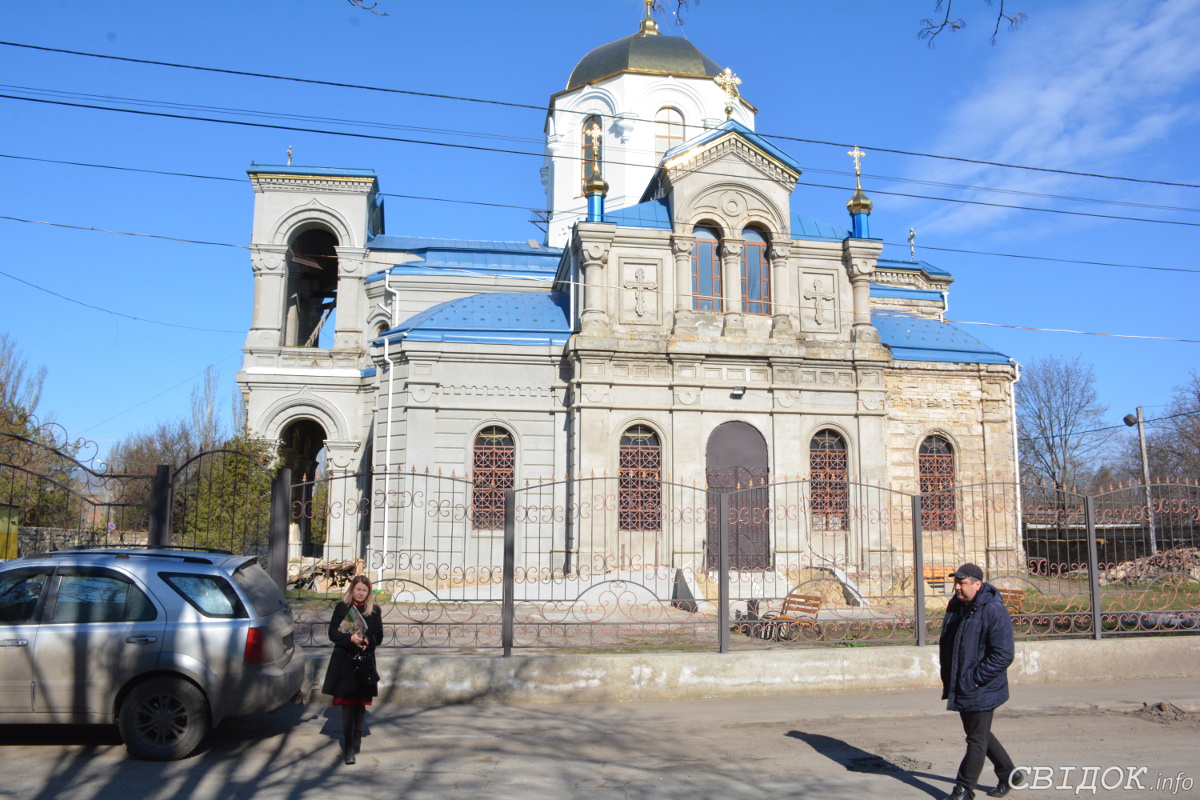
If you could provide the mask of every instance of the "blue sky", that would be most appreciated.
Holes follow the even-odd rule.
[[[871,233],[889,242],[885,256],[908,258],[907,230],[916,228],[918,256],[954,274],[949,319],[1022,363],[1051,354],[1092,362],[1112,424],[1141,404],[1153,418],[1200,363],[1198,343],[1050,332],[1042,329],[1200,340],[1194,307],[1200,275],[1200,32],[1200,2],[1010,1],[1030,18],[990,47],[991,12],[982,0],[955,4],[969,25],[928,47],[915,35],[933,0],[707,0],[691,4],[683,28],[659,21],[742,78],[742,94],[758,108],[758,132],[835,144],[776,139],[805,169],[792,210],[845,227],[853,177],[846,142],[865,149],[864,186],[875,202]],[[207,365],[217,365],[223,395],[231,395],[251,310],[250,231],[253,195],[244,171],[251,164],[282,164],[291,145],[296,165],[375,169],[385,193],[518,206],[509,208],[387,197],[388,233],[522,241],[538,235],[527,209],[544,207],[539,157],[164,118],[0,98],[0,225],[6,245],[0,258],[0,321],[32,363],[49,369],[40,412],[106,450],[123,436],[187,414],[189,395]],[[589,49],[636,31],[642,1],[544,2],[380,0],[381,18],[337,0],[105,2],[46,0],[0,5],[0,40],[45,47],[543,106]],[[0,46],[0,94],[540,153],[544,115],[537,110],[190,71]],[[882,152],[898,150],[1138,179],[1119,181]],[[67,161],[210,177],[182,177],[29,160]],[[923,199],[910,195],[1077,212],[1069,214]],[[995,253],[1157,268],[1143,269],[1002,257]],[[60,225],[168,237],[128,236]]]

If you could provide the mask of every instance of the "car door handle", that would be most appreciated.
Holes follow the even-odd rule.
[[[7,647],[25,647],[29,644],[28,640],[22,639],[7,639],[0,642],[0,646]]]
[[[132,644],[149,644],[157,641],[157,637],[153,636],[132,636],[125,638],[125,642]]]

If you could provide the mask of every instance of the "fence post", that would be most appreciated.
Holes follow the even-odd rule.
[[[291,469],[283,466],[277,472],[272,482],[269,520],[267,565],[268,573],[282,591],[286,593],[290,498],[291,490]]]
[[[729,525],[728,513],[730,496],[724,492],[717,495],[718,527],[718,639],[719,653],[728,653],[730,642],[729,608],[730,604],[729,573],[729,556],[728,547]]]
[[[513,652],[515,609],[514,605],[515,583],[515,491],[507,488],[504,492],[504,533],[502,587],[502,635],[503,657],[509,657]]]
[[[1088,568],[1089,590],[1092,619],[1093,638],[1099,640],[1102,636],[1101,625],[1102,617],[1101,600],[1099,586],[1099,569],[1097,541],[1094,520],[1093,497],[1085,496],[1084,501],[1088,549]]]
[[[925,646],[927,642],[926,600],[924,574],[923,533],[921,510],[921,495],[916,495],[911,498],[913,523],[913,545],[916,640],[917,646]]]
[[[156,469],[151,485],[151,493],[149,506],[148,545],[169,548],[172,539],[171,524],[172,496],[171,465],[159,464]]]

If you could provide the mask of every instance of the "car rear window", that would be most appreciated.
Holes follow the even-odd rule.
[[[260,615],[265,616],[274,613],[286,605],[286,601],[278,587],[257,561],[252,560],[245,563],[234,572],[233,579],[249,599],[255,610]]]
[[[160,577],[192,606],[205,616],[221,618],[248,618],[246,610],[236,592],[223,577],[217,576],[177,573],[160,573]]]

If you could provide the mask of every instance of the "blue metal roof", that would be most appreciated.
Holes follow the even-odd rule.
[[[798,239],[832,241],[840,242],[850,237],[850,231],[821,221],[792,212],[790,216],[792,239]]]
[[[477,273],[550,279],[554,276],[562,253],[562,249],[540,246],[535,248],[527,243],[478,241],[395,236],[377,236],[368,242],[373,252],[406,252],[418,258],[371,274],[367,279],[368,283],[382,279],[385,272],[400,275],[425,275],[444,274],[450,271],[467,271]]]
[[[620,227],[627,227],[646,228],[672,231],[672,226],[669,205],[667,199],[663,198],[644,202],[628,207],[612,211],[606,211],[604,215],[604,221],[614,223]]]
[[[902,313],[873,311],[871,315],[873,324],[880,333],[882,343],[890,348],[893,359],[907,361],[1009,364],[1011,360],[974,337],[946,323]]]
[[[560,346],[566,343],[572,333],[567,294],[560,292],[523,292],[519,293],[491,293],[479,294],[443,302],[413,316],[379,337],[393,341],[403,338],[412,341],[456,342],[515,345],[545,345]]]
[[[870,283],[870,297],[933,301],[941,303],[944,299],[941,291],[904,288],[886,285]]]
[[[299,176],[320,176],[343,177],[376,178],[376,172],[372,169],[362,169],[273,165],[259,165],[255,164],[246,171],[251,175],[261,173],[294,175]]]
[[[706,130],[689,140],[666,151],[661,163],[668,161],[678,155],[711,142],[728,134],[736,134],[745,139],[798,174],[802,172],[800,165],[795,159],[744,125],[734,120],[728,120],[715,128]]]
[[[929,275],[942,276],[950,276],[951,273],[934,266],[924,261],[916,261],[895,259],[879,258],[876,266],[881,269],[896,270],[920,271]]]

